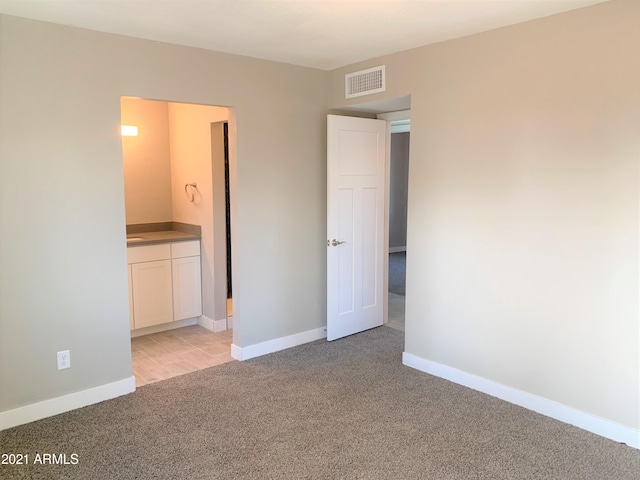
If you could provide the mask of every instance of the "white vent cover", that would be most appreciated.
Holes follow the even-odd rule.
[[[385,76],[385,66],[383,65],[345,75],[345,98],[350,98],[386,91]]]

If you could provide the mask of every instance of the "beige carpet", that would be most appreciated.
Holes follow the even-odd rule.
[[[640,469],[639,451],[402,365],[403,332],[383,327],[330,343],[320,341],[245,362],[233,362],[142,387],[134,394],[16,428],[0,433],[0,450],[5,453],[35,453],[78,454],[78,465],[0,466],[0,479],[79,479],[465,479],[638,480]]]

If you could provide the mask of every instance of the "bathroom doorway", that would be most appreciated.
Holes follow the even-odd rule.
[[[232,326],[231,253],[231,196],[229,192],[229,108],[123,97],[121,101],[122,125],[135,126],[136,137],[123,137],[123,153],[127,233],[161,231],[194,236],[200,243],[201,311],[186,318],[169,317],[150,325],[136,322],[131,308],[132,368],[138,386],[231,361]],[[136,244],[127,240],[128,248],[143,246],[144,242]],[[145,233],[135,233],[138,243]],[[169,260],[168,269],[174,268],[173,260]],[[137,301],[130,295],[130,304]],[[176,287],[174,276],[173,292]]]

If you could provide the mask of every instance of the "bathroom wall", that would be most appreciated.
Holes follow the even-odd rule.
[[[169,124],[167,103],[163,102],[123,97],[121,101],[121,117],[123,125],[133,125],[138,127],[138,137],[122,137],[123,160],[124,168],[126,224],[168,222],[172,220],[171,168],[169,154]]]
[[[178,103],[168,103],[171,170],[171,180],[173,221],[200,225],[202,230],[202,258],[203,315],[212,320],[222,320],[226,318],[225,295],[215,300],[213,292],[216,287],[214,280],[214,216],[211,123],[229,120],[228,108]],[[190,202],[184,190],[187,183],[196,183],[197,187],[194,202]],[[221,281],[226,285],[224,274]],[[224,261],[221,266],[226,266]]]

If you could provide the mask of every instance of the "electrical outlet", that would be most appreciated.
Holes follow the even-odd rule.
[[[70,350],[66,350],[64,351],[57,352],[57,362],[58,370],[60,370],[70,368]]]

